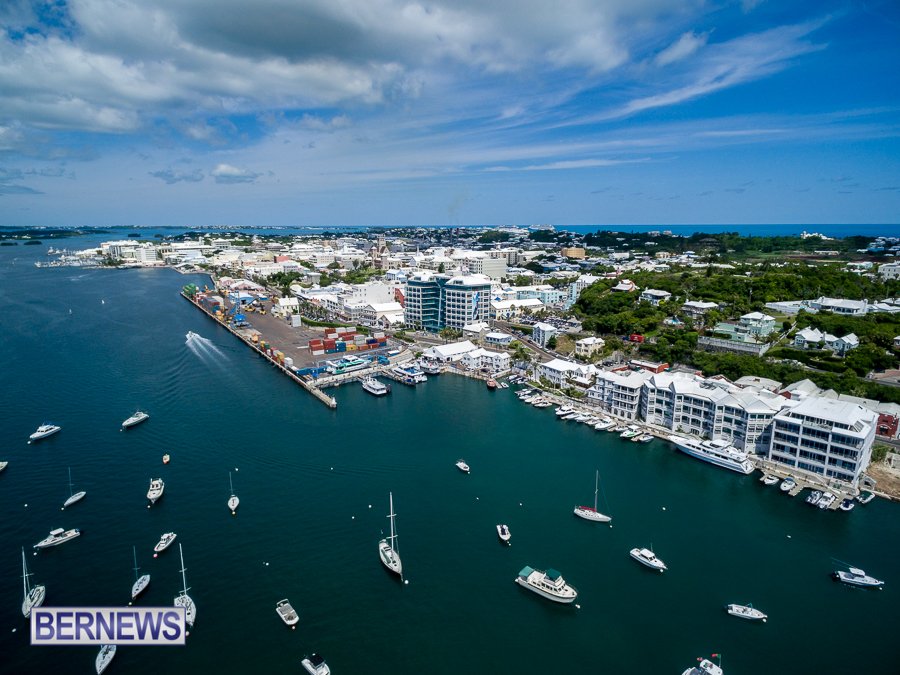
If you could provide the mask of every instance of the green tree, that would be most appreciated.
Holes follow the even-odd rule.
[[[546,344],[547,348],[551,350],[552,350],[556,349],[557,345],[557,339],[555,335],[552,335],[548,340]]]

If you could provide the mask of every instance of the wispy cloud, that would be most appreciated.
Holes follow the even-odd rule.
[[[150,175],[161,180],[170,185],[182,182],[186,182],[190,183],[202,181],[204,177],[203,172],[199,169],[189,172],[178,171],[174,169],[169,168],[167,169],[149,172]]]
[[[216,183],[225,184],[252,183],[256,181],[262,174],[223,163],[216,166],[210,173],[214,178]]]
[[[689,56],[705,45],[709,37],[709,33],[702,33],[698,34],[690,31],[681,35],[679,39],[663,50],[657,55],[654,61],[658,66],[665,66],[685,58]]]

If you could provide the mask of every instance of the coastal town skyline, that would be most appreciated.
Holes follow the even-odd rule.
[[[894,38],[900,14],[892,3],[699,3],[566,3],[559,9],[536,4],[360,3],[202,2],[73,0],[49,3],[20,0],[0,7],[2,66],[0,70],[0,225],[367,225],[494,224],[891,223],[900,209],[898,89],[891,85],[900,50]]]

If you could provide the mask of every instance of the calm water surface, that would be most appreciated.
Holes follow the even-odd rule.
[[[133,581],[131,546],[151,583],[140,605],[170,605],[181,584],[176,548],[152,559],[152,547],[164,531],[177,531],[199,615],[186,648],[120,648],[108,673],[299,672],[302,655],[318,650],[336,673],[680,673],[699,656],[722,652],[725,673],[900,673],[898,651],[889,636],[896,631],[900,569],[900,508],[878,501],[849,513],[823,513],[758,482],[689,459],[660,442],[637,446],[522,404],[507,390],[490,393],[479,383],[447,375],[377,400],[353,385],[334,390],[339,409],[327,410],[178,296],[181,284],[205,280],[168,271],[35,269],[46,247],[0,247],[0,297],[4,311],[0,459],[11,462],[0,483],[0,673],[92,673],[96,648],[29,647],[28,625],[21,615],[20,546],[25,546],[35,581],[47,585],[47,606],[123,606]],[[558,568],[579,591],[579,608],[553,605],[514,585],[513,578],[523,565]],[[401,552],[409,585],[402,585],[380,566],[375,545],[387,528],[387,492],[393,491]],[[860,591],[830,581],[835,559],[850,562],[887,581],[884,592]],[[601,470],[601,509],[614,515],[613,527],[580,521],[570,513],[577,503],[591,503],[595,468]],[[30,547],[54,527],[80,527],[81,538],[33,557]],[[628,549],[651,544],[670,569],[661,576],[630,560]],[[752,603],[771,616],[765,626],[739,621],[722,610],[729,602]],[[296,632],[280,624],[273,605],[288,596],[302,617]],[[45,419],[63,425],[62,433],[29,446],[26,437]],[[151,476],[167,481],[164,499],[148,511],[145,496]],[[68,495],[67,466],[86,499],[62,513],[59,507]],[[125,433],[118,425],[139,407],[152,415],[149,421]],[[236,517],[227,511],[229,469],[242,504]],[[509,523],[513,546],[500,546],[494,525]],[[473,467],[469,477],[453,467],[461,456]],[[205,339],[189,345],[184,335],[192,329]]]

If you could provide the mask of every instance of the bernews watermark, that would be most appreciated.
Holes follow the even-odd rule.
[[[147,608],[125,607],[40,607],[31,610],[31,645],[103,645],[107,644],[126,645],[184,645],[186,636],[185,611],[184,607],[153,607]]]

